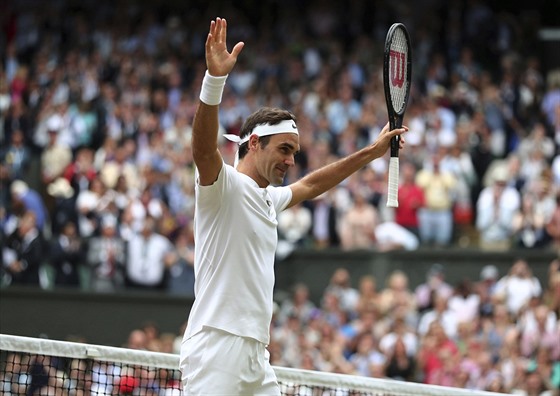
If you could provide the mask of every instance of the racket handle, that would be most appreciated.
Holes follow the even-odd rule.
[[[388,194],[387,207],[398,207],[398,194],[399,172],[399,158],[391,156],[389,164],[388,185]]]

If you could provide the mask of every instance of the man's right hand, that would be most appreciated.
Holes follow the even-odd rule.
[[[217,77],[229,74],[235,65],[238,56],[244,46],[244,42],[239,42],[235,45],[230,53],[227,49],[227,23],[225,19],[217,17],[215,21],[211,21],[210,30],[205,44],[207,68],[210,75]]]

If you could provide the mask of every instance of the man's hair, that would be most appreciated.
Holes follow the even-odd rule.
[[[292,120],[297,123],[295,115],[289,111],[284,109],[268,107],[263,107],[247,117],[240,130],[240,139],[250,135],[256,126],[263,124],[275,125],[285,120]],[[239,147],[239,159],[243,158],[248,153],[248,141]],[[259,137],[262,147],[266,147],[270,139],[270,136]]]

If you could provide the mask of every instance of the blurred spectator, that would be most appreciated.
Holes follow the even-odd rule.
[[[477,357],[477,366],[476,370],[471,375],[467,384],[468,389],[485,390],[492,382],[496,377],[500,375],[495,366],[493,358],[491,353],[487,351],[480,351]]]
[[[125,347],[130,349],[143,350],[147,350],[148,342],[148,337],[143,329],[138,328],[132,330],[129,334],[128,338],[124,346]]]
[[[409,316],[416,313],[417,307],[414,293],[410,290],[408,276],[403,272],[399,270],[394,270],[389,276],[386,283],[386,287],[382,291],[380,295],[379,307],[381,315],[385,315],[398,309],[404,310],[404,314],[406,317],[408,324]]]
[[[416,168],[414,164],[410,162],[403,162],[401,165],[401,176],[402,180],[399,186],[399,190],[398,194],[399,200],[399,204],[395,211],[395,222],[416,235],[419,236],[418,222],[418,209],[424,206],[424,192],[415,182],[416,172]]]
[[[301,324],[306,325],[311,318],[312,314],[314,314],[316,310],[315,304],[310,300],[308,286],[302,283],[295,284],[292,290],[291,297],[286,299],[281,303],[279,313],[278,311],[277,319],[280,324],[283,324],[289,317],[294,316],[298,318]]]
[[[93,158],[93,151],[90,149],[85,147],[77,150],[73,161],[66,168],[63,175],[66,179],[70,181],[71,185],[78,194],[83,191],[87,191],[92,180],[97,177],[97,172],[94,166]]]
[[[464,279],[456,285],[453,295],[450,298],[448,302],[449,309],[455,313],[457,318],[458,323],[464,322],[471,323],[477,321],[480,310],[480,296],[474,291],[472,283],[469,279]]]
[[[492,314],[494,305],[493,295],[494,293],[496,283],[499,278],[499,272],[496,266],[492,265],[485,265],[480,272],[480,280],[474,286],[476,292],[480,299],[480,315],[484,317]]]
[[[522,196],[520,208],[514,213],[512,220],[512,229],[514,246],[525,248],[539,248],[545,245],[548,241],[548,236],[545,229],[545,218],[543,213],[537,210],[535,199],[532,195],[527,194]]]
[[[3,260],[6,267],[8,279],[6,283],[10,284],[31,285],[46,287],[46,282],[41,282],[40,275],[41,268],[46,259],[45,254],[45,242],[41,233],[37,226],[36,217],[35,213],[31,211],[26,211],[19,220],[16,230],[7,238],[5,246],[3,248]]]
[[[31,163],[32,155],[31,151],[27,145],[22,129],[15,129],[11,135],[11,139],[8,144],[0,149],[0,162],[1,166],[5,167],[9,179],[12,180],[24,179],[29,175],[27,175]]]
[[[353,366],[356,372],[356,374],[364,376],[371,376],[371,367],[378,365],[384,366],[386,362],[386,357],[380,352],[376,346],[375,339],[372,333],[365,331],[357,336],[357,343],[356,352],[350,355],[348,360]]]
[[[48,141],[41,154],[41,171],[42,181],[46,186],[63,174],[72,161],[72,153],[69,147],[66,146],[58,141],[58,133],[62,126],[61,122],[57,116],[52,116],[48,121],[46,125],[48,136]]]
[[[360,277],[358,286],[359,296],[356,307],[356,310],[358,313],[364,310],[371,310],[378,311],[378,305],[380,296],[377,287],[376,279],[371,275],[365,275]]]
[[[337,211],[333,201],[333,192],[328,192],[321,195],[312,201],[312,208],[313,224],[312,233],[316,248],[322,248],[330,246],[338,246],[340,242],[338,232]]]
[[[411,358],[415,357],[418,351],[419,343],[419,339],[417,334],[412,328],[408,327],[403,317],[397,317],[393,321],[391,327],[387,333],[381,337],[379,344],[380,349],[386,356],[399,355],[401,351],[395,351],[395,348],[399,347],[397,344],[401,343],[404,348],[404,353]]]
[[[78,223],[78,215],[76,212],[76,201],[73,189],[67,179],[59,177],[46,187],[48,195],[54,200],[51,215],[51,228],[53,234],[58,234],[62,230],[63,226],[69,222],[72,222],[77,225]]]
[[[352,287],[350,273],[346,268],[341,268],[336,269],[332,275],[329,284],[325,290],[325,295],[332,294],[338,298],[340,306],[343,311],[348,313],[355,312],[358,301],[360,296],[358,290]]]
[[[12,200],[12,204],[17,203],[21,204],[25,210],[30,211],[34,214],[34,223],[41,234],[48,222],[48,213],[43,200],[36,190],[30,188],[26,182],[19,180],[17,180],[12,183],[10,188]]]
[[[78,217],[78,228],[80,236],[84,238],[92,237],[98,231],[100,217],[107,208],[107,206],[111,203],[110,196],[106,196],[107,190],[100,178],[94,176],[88,184],[87,188],[78,192],[76,199],[76,206]]]
[[[495,359],[499,359],[502,348],[505,344],[507,337],[516,332],[514,317],[508,310],[507,306],[504,304],[496,304],[491,315],[482,319],[482,336],[489,350]]]
[[[457,184],[456,177],[451,173],[440,170],[440,163],[441,159],[439,154],[435,154],[432,158],[430,166],[418,172],[416,179],[416,184],[423,189],[425,198],[425,206],[419,209],[418,214],[420,237],[422,243],[428,245],[432,244],[439,247],[447,246],[451,241],[453,233],[453,190]]]
[[[105,158],[99,169],[99,175],[106,186],[112,189],[116,188],[119,178],[124,176],[127,188],[134,192],[140,188],[140,176],[137,168],[132,159],[124,141],[117,142],[114,152],[114,154],[111,158],[105,157]]]
[[[428,332],[432,323],[436,322],[442,326],[446,334],[450,339],[454,339],[457,333],[458,321],[459,318],[456,312],[450,309],[448,304],[450,296],[438,293],[437,291],[434,291],[433,304],[433,308],[426,311],[421,315],[418,325],[418,332],[420,336],[425,336]]]
[[[359,121],[361,116],[362,108],[361,110],[362,104],[354,98],[352,87],[343,81],[338,88],[336,98],[328,103],[326,107],[325,112],[329,122],[331,132],[336,136],[341,135],[343,131],[351,121]]]
[[[505,303],[511,315],[515,315],[519,314],[520,310],[524,308],[531,298],[540,296],[542,292],[541,284],[537,278],[533,276],[531,270],[526,261],[518,258],[512,266],[508,274],[500,279],[495,286],[494,295],[496,299]]]
[[[512,390],[511,394],[515,395],[526,396],[554,396],[553,392],[547,388],[545,380],[540,372],[533,367],[528,367],[523,373],[523,375],[520,381],[520,386]]]
[[[556,194],[556,206],[548,222],[546,223],[545,228],[547,233],[551,239],[551,245],[553,249],[560,253],[560,190]]]
[[[433,305],[435,294],[449,298],[453,293],[453,287],[445,281],[445,270],[444,266],[438,263],[434,263],[430,268],[426,274],[426,281],[417,286],[415,290],[415,298],[417,309],[421,312],[432,309]]]
[[[422,375],[422,382],[429,384],[441,383],[438,377],[438,372],[442,369],[449,359],[454,359],[458,354],[458,350],[456,345],[446,334],[441,324],[437,321],[433,321],[430,325],[427,334],[422,339],[418,356],[418,367],[421,371]]]
[[[80,236],[78,235],[75,223],[70,221],[64,224],[60,232],[51,239],[50,244],[48,261],[55,268],[55,286],[68,287],[72,287],[77,288],[81,286],[81,267],[85,257],[85,246]]]
[[[541,153],[546,161],[551,161],[555,153],[555,145],[553,140],[546,135],[546,129],[544,123],[537,122],[532,127],[528,135],[522,139],[517,148],[517,152],[519,155],[522,162],[525,163],[529,160],[532,152],[537,151]]]
[[[117,219],[109,214],[101,218],[101,227],[100,235],[89,239],[87,249],[87,263],[90,267],[90,279],[92,291],[100,292],[112,292],[121,290],[124,286],[124,272],[126,260],[126,249],[124,240],[119,236]]]
[[[175,258],[172,244],[168,239],[157,232],[155,219],[146,216],[142,231],[132,237],[128,243],[127,249],[126,274],[126,287],[139,289],[150,290],[164,289],[166,280],[167,270]]]
[[[183,227],[174,242],[177,258],[173,261],[168,269],[168,274],[167,291],[172,294],[185,296],[190,298],[194,298],[195,292],[194,252],[194,236],[191,222]]]
[[[312,227],[312,211],[301,203],[297,204],[283,211],[278,214],[278,230],[280,238],[285,240],[295,247],[298,246],[306,246]]]
[[[543,294],[543,302],[548,305],[552,312],[556,313],[556,317],[560,318],[560,259],[553,259],[549,266],[548,275],[548,284]]]
[[[12,86],[10,86],[11,99],[10,100],[10,105],[4,119],[4,123],[3,127],[4,131],[3,137],[5,142],[11,142],[11,136],[15,130],[23,131],[24,139],[29,145],[32,141],[31,129],[33,124],[33,119],[24,98],[18,95],[14,95]]]
[[[374,231],[376,243],[375,247],[378,251],[383,252],[397,250],[416,250],[420,245],[419,238],[414,233],[392,221],[384,221],[376,226]]]
[[[533,310],[532,315],[534,323],[528,321],[521,329],[521,352],[524,356],[529,357],[536,356],[539,349],[544,348],[552,360],[560,360],[560,327],[558,324],[558,319],[554,313],[545,305],[539,305]]]
[[[557,126],[559,122],[558,117],[559,115],[556,110],[560,104],[560,69],[557,68],[550,71],[547,76],[547,86],[546,91],[542,99],[541,105],[541,109],[543,112],[549,125],[552,126]]]
[[[514,214],[520,206],[520,194],[515,188],[507,186],[507,175],[505,169],[499,169],[496,173],[494,177],[493,185],[484,188],[481,193],[477,201],[477,207],[476,226],[480,233],[480,247],[485,250],[502,251],[507,250],[511,245],[511,239],[513,231],[512,226],[512,219]]]
[[[362,188],[357,188],[353,194],[353,204],[342,216],[339,222],[341,242],[341,247],[346,250],[357,249],[371,249],[375,247],[376,240],[375,237],[375,228],[378,223],[378,213],[376,208],[367,201],[367,191]]]

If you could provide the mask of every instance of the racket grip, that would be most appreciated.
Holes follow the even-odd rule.
[[[389,164],[388,185],[388,194],[387,207],[398,207],[398,194],[399,172],[399,158],[391,156]]]

